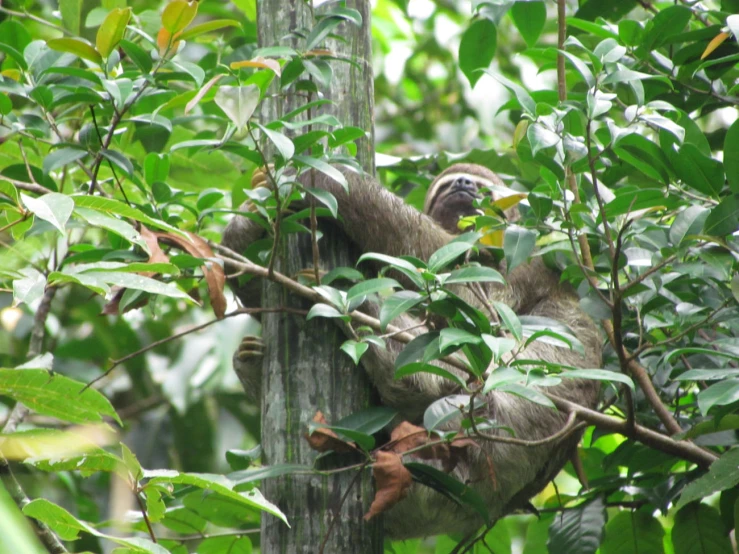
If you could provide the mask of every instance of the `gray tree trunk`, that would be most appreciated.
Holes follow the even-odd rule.
[[[317,457],[303,438],[307,424],[319,409],[331,423],[370,404],[371,388],[366,375],[338,349],[345,338],[334,323],[322,318],[306,321],[304,317],[275,313],[262,316],[265,350],[262,383],[262,434],[263,456],[266,464],[294,463],[312,465]],[[362,518],[372,500],[373,490],[370,473],[366,471],[352,484],[357,473],[350,471],[327,476],[288,476],[266,480],[262,485],[263,494],[287,515],[291,528],[271,516],[263,515],[261,530],[261,553],[266,554],[315,554],[325,539],[325,554],[364,553],[382,553],[382,521],[365,523]],[[332,62],[334,75],[328,96],[336,103],[327,107],[343,124],[357,126],[369,131],[370,136],[358,145],[358,158],[366,171],[374,172],[373,86],[371,66],[369,2],[365,0],[349,0],[346,6],[358,9],[363,17],[363,29],[343,23],[336,32],[348,41],[332,41],[330,48],[340,56],[357,59],[360,69],[346,62]],[[292,31],[311,28],[313,24],[310,11],[304,0],[261,0],[258,5],[259,46],[288,45],[301,49],[305,43],[300,39],[282,40]],[[275,269],[289,276],[314,265],[309,237],[291,235],[280,243]],[[320,224],[324,235],[319,244],[321,269],[354,265],[357,255],[334,225]],[[264,103],[263,122],[271,121],[306,103],[306,98],[281,96]],[[263,291],[263,306],[289,306],[306,308],[305,303],[275,284],[266,282]],[[330,523],[335,516],[336,520],[327,540]],[[353,490],[340,502],[351,485]]]

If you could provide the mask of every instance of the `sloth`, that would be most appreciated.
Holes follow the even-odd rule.
[[[334,195],[337,201],[342,230],[361,251],[397,256],[409,255],[425,259],[459,234],[459,218],[478,213],[475,200],[488,193],[495,199],[504,182],[493,172],[476,164],[455,164],[439,175],[429,188],[423,213],[409,206],[370,177],[343,171],[350,186],[348,194],[338,182],[322,174],[299,178]],[[558,274],[546,266],[538,256],[506,273],[506,285],[494,284],[483,287],[489,302],[483,301],[467,287],[460,286],[453,291],[471,305],[485,312],[490,302],[504,302],[518,315],[537,316],[556,320],[568,328],[584,347],[584,355],[572,349],[537,340],[517,354],[517,360],[532,360],[532,366],[537,367],[536,361],[580,368],[601,368],[601,339],[595,323],[580,309],[578,296],[568,283],[560,283]],[[451,475],[474,488],[484,501],[492,521],[528,505],[528,500],[543,489],[573,455],[582,433],[578,432],[533,447],[480,439],[478,447],[466,447]],[[360,361],[379,393],[382,403],[398,411],[402,418],[418,424],[429,405],[459,391],[451,380],[429,373],[418,373],[395,380],[395,359],[405,345],[389,339],[386,349],[371,345]],[[391,539],[403,539],[449,533],[472,534],[484,524],[480,516],[426,486],[414,482],[407,496],[385,514],[385,533]],[[511,428],[518,439],[539,441],[555,434],[566,425],[567,415],[512,394],[494,390],[483,396],[482,415],[500,426],[485,433],[509,437]],[[258,392],[261,372],[260,352],[254,337],[246,337],[234,356],[234,366],[246,386]],[[562,379],[559,384],[547,387],[545,391],[592,409],[596,404],[600,388],[595,380]],[[250,220],[236,215],[224,233],[224,245],[239,252],[261,237],[263,229]],[[393,322],[398,328],[413,328],[414,336],[430,330],[406,313]],[[366,301],[361,309],[376,317],[380,308]],[[443,429],[459,429],[460,418],[447,423]],[[458,370],[441,362],[433,362],[463,377]],[[514,220],[517,215],[515,208],[506,214]]]

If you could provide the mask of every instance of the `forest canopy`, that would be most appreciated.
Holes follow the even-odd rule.
[[[513,1],[376,0],[370,9],[375,129],[341,121],[326,95],[342,66],[360,67],[362,61],[336,52],[366,24],[354,1],[310,2],[311,23],[274,44],[260,44],[256,0],[210,1],[84,0],[20,1],[0,4],[0,477],[0,552],[208,554],[260,552],[260,523],[268,517],[293,524],[269,496],[260,492],[267,480],[305,473],[327,477],[313,467],[262,464],[259,407],[232,370],[232,356],[244,335],[259,335],[258,306],[242,306],[226,285],[228,263],[241,264],[238,280],[271,279],[305,300],[292,315],[308,326],[323,318],[357,332],[335,348],[360,371],[362,356],[396,332],[389,322],[406,312],[445,319],[447,328],[409,343],[397,364],[398,376],[440,371],[433,361],[454,358],[469,378],[454,377],[466,400],[461,427],[451,434],[437,428],[456,413],[427,410],[420,431],[450,457],[456,442],[478,439],[497,422],[474,417],[477,392],[499,390],[572,415],[572,425],[585,430],[576,460],[523,509],[468,537],[457,534],[385,543],[386,553],[415,554],[462,552],[512,554],[736,553],[739,518],[739,127],[739,0],[653,2],[645,0]],[[484,198],[459,239],[427,260],[374,256],[382,271],[369,277],[361,265],[275,278],[276,243],[296,235],[324,245],[318,222],[337,218],[337,199],[324,191],[301,186],[257,187],[275,171],[317,172],[344,182],[338,165],[357,171],[373,138],[377,178],[419,211],[433,177],[454,163],[477,163],[499,174],[509,193],[501,199]],[[502,361],[536,339],[577,350],[581,340],[553,322],[521,317],[497,303],[487,314],[449,298],[451,284],[504,281],[507,275],[469,262],[467,252],[485,252],[510,270],[538,256],[578,292],[581,307],[603,330],[604,367],[577,370],[553,364],[532,368]],[[369,475],[382,458],[395,412],[376,406],[338,421],[304,420],[313,448],[358,453],[366,461],[345,470]],[[486,519],[473,485],[427,469],[415,449],[400,456],[409,475]],[[226,225],[246,199],[266,235],[239,256],[219,247]],[[554,402],[545,389],[573,376],[603,383],[597,411]],[[269,119],[264,104],[289,96],[302,99],[291,112]],[[355,308],[375,296],[384,302],[378,319],[359,317]],[[513,207],[521,216],[513,222],[504,215]]]

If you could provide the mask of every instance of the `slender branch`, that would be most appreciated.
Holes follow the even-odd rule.
[[[541,446],[553,443],[565,438],[574,432],[587,426],[588,424],[584,422],[577,422],[577,414],[574,412],[570,412],[567,420],[563,428],[551,435],[542,439],[536,440],[530,440],[520,439],[513,437],[500,436],[483,433],[477,430],[474,418],[470,418],[474,432],[473,437],[480,438],[492,442],[497,442],[528,447],[534,447]]]
[[[158,542],[151,523],[146,510],[146,507],[138,491],[134,491],[134,495],[136,498],[137,503],[139,507],[148,531],[150,537],[154,543]]]
[[[726,300],[717,308],[710,313],[704,318],[696,323],[686,328],[678,334],[653,344],[646,344],[637,349],[630,355],[629,360],[635,359],[644,351],[650,348],[655,348],[670,344],[695,331],[704,328],[708,322],[716,316],[720,311],[724,309],[730,304],[734,302],[733,298]]]
[[[592,424],[601,429],[613,431],[643,443],[647,446],[692,462],[704,468],[708,467],[719,457],[715,454],[703,449],[688,441],[677,441],[670,437],[637,424],[630,431],[625,420],[616,418],[585,407],[548,393],[543,393],[554,403],[557,408],[568,413],[575,412],[580,419]]]
[[[627,359],[626,368],[640,387],[660,420],[671,434],[681,433],[682,429],[662,402],[657,393],[646,369],[630,357],[629,353],[622,348],[623,354]],[[566,35],[566,29],[565,14],[566,0],[557,0],[558,6],[558,23],[559,49],[563,48]],[[594,271],[594,265],[589,245],[585,236],[581,233],[578,237],[583,264],[589,271]],[[559,52],[557,67],[558,71],[559,99],[563,102],[566,98],[566,85],[564,73],[564,56]],[[612,322],[608,320],[602,320],[603,326],[610,343],[616,348],[620,338],[617,339]],[[580,204],[579,192],[571,168],[567,167],[567,179],[568,185],[575,198],[574,203]],[[590,283],[589,272],[584,272]],[[601,215],[605,221],[605,213],[601,210]],[[614,264],[618,261],[613,259]]]
[[[274,308],[240,308],[224,315],[221,319],[217,318],[153,342],[142,348],[115,360],[111,360],[111,366],[103,373],[93,379],[85,385],[84,390],[92,386],[109,375],[116,367],[125,362],[157,347],[192,333],[197,332],[224,319],[243,314],[271,313],[275,312],[288,313],[293,313],[299,315],[307,315],[308,311],[285,307],[276,307]]]
[[[40,185],[33,183],[29,183],[9,178],[5,176],[0,176],[0,180],[9,182],[15,186],[16,188],[41,195],[44,195],[52,191]]]
[[[4,13],[11,16],[32,20],[38,23],[52,28],[62,33],[70,36],[74,36],[74,33],[62,27],[26,11],[20,12],[6,8],[0,5],[0,13]]]

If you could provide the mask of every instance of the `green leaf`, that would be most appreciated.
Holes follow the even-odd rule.
[[[533,403],[553,409],[556,408],[550,399],[536,389],[516,383],[505,383],[495,387],[496,390],[512,394],[528,400]]]
[[[166,5],[162,15],[162,26],[173,35],[178,32],[186,28],[192,21],[197,14],[198,4],[196,1],[189,2],[186,0],[173,0]]]
[[[439,349],[445,351],[452,347],[460,347],[466,344],[479,344],[483,341],[480,337],[462,329],[454,328],[449,327],[441,330],[439,340]]]
[[[93,388],[85,388],[85,384],[42,369],[0,369],[0,393],[24,404],[30,409],[40,414],[75,423],[102,422],[104,416],[108,416],[121,423],[115,411],[106,397]]]
[[[612,382],[619,382],[624,384],[633,390],[635,390],[635,385],[630,377],[622,373],[599,369],[579,369],[564,371],[558,374],[561,377],[571,379],[585,379]]]
[[[130,160],[121,153],[113,150],[107,149],[100,150],[100,154],[114,165],[121,169],[130,176],[132,176],[134,170],[133,165]]]
[[[728,128],[724,141],[723,162],[727,180],[730,188],[733,193],[739,193],[739,149],[735,147],[739,142],[739,119]]]
[[[726,452],[716,461],[709,468],[708,473],[702,476],[690,483],[684,488],[677,506],[678,510],[693,501],[701,499],[711,495],[716,492],[733,488],[739,485],[739,448],[735,447]]]
[[[369,344],[355,341],[351,340],[346,340],[340,347],[354,362],[357,366],[362,356],[367,350],[369,348]]]
[[[23,303],[32,305],[42,297],[44,293],[46,284],[46,276],[34,268],[30,267],[20,269],[20,273],[24,277],[13,279],[13,300],[16,305]]]
[[[360,139],[366,136],[366,132],[359,127],[347,126],[333,131],[329,136],[328,144],[330,148],[336,148],[347,143]]]
[[[407,276],[417,287],[421,288],[425,285],[423,279],[419,273],[417,266],[404,259],[377,253],[368,253],[361,255],[357,263],[358,264],[367,260],[372,260],[387,264]]]
[[[136,537],[124,538],[103,534],[90,525],[76,518],[64,509],[45,499],[35,499],[22,508],[24,514],[45,523],[64,540],[76,540],[79,536],[80,530],[98,537],[107,539],[126,547],[131,554],[169,554],[168,550],[161,546],[146,539]]]
[[[32,43],[32,37],[28,30],[18,21],[9,19],[7,19],[0,24],[0,42],[9,45],[19,52],[22,52],[31,41]]]
[[[647,53],[661,46],[670,37],[682,32],[690,20],[692,15],[690,8],[680,5],[674,5],[659,11],[652,20],[645,30],[643,42],[639,49],[644,49]]]
[[[423,301],[425,298],[415,291],[405,291],[400,291],[385,299],[380,310],[380,318],[381,330],[385,332],[387,325],[391,323],[395,318],[411,309]]]
[[[39,470],[48,472],[71,471],[80,471],[85,476],[101,471],[110,473],[117,472],[124,478],[128,477],[123,467],[123,462],[120,458],[96,445],[87,437],[78,433],[56,429],[34,429],[3,435],[3,439],[8,440],[4,444],[4,452],[7,456],[9,443],[13,444],[14,449],[22,450],[27,457],[23,462]],[[18,459],[17,455],[8,457]]]
[[[317,199],[328,208],[331,213],[332,217],[337,218],[338,216],[338,203],[335,197],[331,193],[326,190],[308,187],[304,187],[306,191]]]
[[[672,543],[676,554],[732,554],[733,550],[728,536],[728,532],[717,510],[705,504],[696,502],[684,506],[675,516],[671,534]]]
[[[30,211],[37,217],[48,222],[61,232],[62,236],[66,236],[65,226],[74,209],[74,202],[70,197],[59,193],[51,193],[35,198],[29,196],[21,192],[20,197],[26,207]]]
[[[595,78],[591,70],[583,60],[564,50],[557,51],[567,58],[578,71],[587,85],[591,90],[595,85]]]
[[[517,1],[512,7],[510,13],[514,23],[524,39],[529,48],[534,47],[544,27],[546,20],[546,6],[544,2]]]
[[[198,543],[198,554],[252,554],[253,550],[252,541],[246,536],[223,536],[219,537],[210,537]]]
[[[475,85],[482,75],[481,70],[487,69],[494,57],[497,41],[497,30],[495,24],[487,18],[480,18],[473,22],[463,33],[459,48],[459,67],[470,83],[471,88]]]
[[[277,131],[269,129],[259,124],[257,125],[265,134],[277,149],[279,154],[281,155],[284,160],[288,160],[292,158],[295,152],[294,145],[290,139],[285,135]]]
[[[6,93],[0,93],[0,115],[6,116],[12,111],[13,107],[12,102]]]
[[[702,414],[706,415],[713,406],[721,406],[731,404],[739,399],[739,379],[726,379],[726,380],[716,383],[707,388],[699,393],[697,399],[699,408]]]
[[[493,282],[501,284],[506,284],[503,276],[497,271],[491,268],[482,266],[471,266],[454,270],[444,282],[445,285],[458,283],[481,282]]]
[[[131,15],[131,8],[114,8],[108,14],[99,28],[96,37],[96,48],[102,57],[107,59],[110,54],[117,46],[123,38]]]
[[[593,554],[598,550],[603,537],[606,520],[606,512],[603,500],[600,496],[589,502],[585,502],[571,509],[565,510],[554,519],[549,529],[549,538],[547,542],[548,552],[552,554]]]
[[[306,49],[310,50],[314,48],[324,40],[338,25],[342,23],[342,19],[333,17],[325,17],[318,21],[312,29],[306,40]]]
[[[467,386],[464,379],[448,370],[433,364],[420,362],[412,362],[399,367],[394,374],[394,379],[401,379],[407,376],[417,373],[428,373],[439,376],[450,381],[455,384],[463,390],[467,390]]]
[[[686,237],[694,235],[699,235],[702,231],[706,220],[710,212],[706,207],[693,205],[688,207],[677,215],[669,231],[670,242],[676,246],[680,245]]]
[[[620,69],[608,74],[602,82],[602,85],[625,83],[642,80],[659,78],[660,76],[641,72],[623,68],[625,69]]]
[[[368,435],[372,435],[380,431],[392,422],[393,418],[397,415],[397,411],[386,406],[378,406],[364,409],[346,416],[336,423],[338,427],[363,433]]]
[[[87,155],[87,151],[79,148],[63,147],[53,151],[44,158],[43,165],[43,171],[47,174],[54,170],[80,159]]]
[[[79,35],[82,15],[82,8],[84,0],[59,0],[59,8],[61,13],[63,26],[74,35]]]
[[[226,451],[226,459],[232,470],[237,471],[244,470],[248,468],[261,456],[262,452],[261,444],[248,450],[230,449]]]
[[[145,476],[151,478],[148,484],[177,484],[193,486],[206,491],[210,491],[221,495],[233,502],[263,511],[273,515],[289,525],[285,515],[279,508],[265,499],[256,487],[246,492],[237,492],[233,490],[235,483],[224,476],[212,474],[182,473],[171,470],[162,470],[160,471],[146,471]]]
[[[181,40],[189,40],[200,35],[223,29],[229,27],[240,27],[240,22],[232,19],[219,19],[209,21],[196,25],[185,31],[178,37]]]
[[[348,192],[348,183],[344,175],[335,167],[319,159],[301,155],[295,155],[294,160],[307,166],[319,171],[336,181]]]
[[[694,144],[685,143],[680,147],[677,155],[669,157],[678,176],[688,186],[708,196],[718,197],[724,185],[724,176],[723,165],[718,161],[702,154]]]
[[[739,227],[739,194],[736,193],[723,199],[720,204],[712,209],[705,222],[704,229],[704,234],[721,237],[734,233]]]
[[[388,278],[377,278],[361,282],[351,287],[347,292],[347,299],[348,301],[382,291],[395,288],[401,288],[401,286],[396,280]]]
[[[124,52],[143,73],[146,74],[150,73],[153,67],[151,55],[138,45],[128,40],[122,39],[120,42],[120,46]]]
[[[310,310],[306,317],[306,320],[309,320],[315,317],[334,318],[340,318],[344,319],[349,317],[340,312],[335,308],[326,304],[319,303],[313,305]]]
[[[248,85],[244,86],[221,86],[217,91],[214,98],[215,102],[224,112],[234,124],[239,129],[243,128],[250,119],[259,103],[261,92],[258,86],[254,85]],[[183,0],[175,0],[179,2]]]
[[[535,247],[537,233],[529,229],[515,225],[511,225],[505,230],[503,247],[507,266],[506,268],[509,273],[516,267],[521,264],[526,262],[533,251]]]
[[[457,418],[461,418],[464,414],[469,412],[469,406],[471,398],[469,395],[455,394],[438,399],[433,402],[426,408],[423,418],[423,426],[430,431],[434,430]],[[475,405],[476,410],[480,403],[478,398]]]
[[[664,531],[658,520],[652,515],[646,512],[625,510],[618,513],[610,519],[606,527],[606,537],[601,546],[601,554],[633,554],[637,552],[641,554],[664,554],[663,539]]]
[[[150,152],[144,159],[144,176],[147,183],[151,186],[156,182],[166,182],[169,174],[170,161],[168,155],[154,152]]]
[[[528,126],[526,133],[530,143],[533,155],[535,156],[540,150],[552,147],[560,142],[561,138],[558,134],[552,131],[540,123],[534,123]]]
[[[491,351],[493,355],[493,360],[497,362],[502,358],[502,356],[510,352],[516,347],[517,341],[504,337],[495,337],[489,334],[484,333],[481,336],[485,344]]]
[[[59,38],[47,41],[47,45],[53,50],[73,54],[79,57],[98,64],[102,64],[102,57],[93,47],[80,39],[70,38]]]
[[[102,228],[110,231],[130,242],[137,245],[142,248],[145,252],[149,253],[149,248],[146,242],[135,228],[126,222],[122,220],[97,211],[86,208],[77,207],[74,211],[74,214],[93,226]]]
[[[408,364],[420,361],[424,363],[436,358],[440,355],[438,343],[439,335],[439,331],[433,331],[416,336],[411,342],[407,344],[397,357],[395,361],[395,368],[397,370]]]
[[[67,280],[76,281],[86,286],[89,281],[83,278],[87,277],[106,284],[118,286],[130,289],[139,290],[153,294],[182,299],[192,303],[196,303],[194,299],[184,291],[173,284],[159,281],[152,278],[141,275],[117,271],[95,271],[87,273],[52,272],[49,276],[49,281],[54,282],[57,280]]]
[[[468,251],[475,245],[469,242],[455,241],[444,246],[439,249],[430,256],[428,263],[429,270],[433,273],[437,273]]]
[[[210,208],[223,198],[225,196],[223,192],[217,189],[211,188],[206,189],[199,194],[196,205],[199,210],[203,211]]]
[[[88,208],[105,213],[112,214],[142,222],[149,226],[169,231],[183,237],[188,237],[185,233],[174,227],[161,221],[150,217],[141,211],[115,199],[85,195],[72,197],[77,207]]]
[[[522,325],[518,317],[512,309],[504,303],[498,302],[494,302],[493,304],[504,325],[513,335],[516,340],[520,342],[523,338],[523,332]]]
[[[414,480],[428,486],[451,499],[462,506],[469,506],[481,516],[484,521],[490,524],[490,519],[485,502],[481,496],[474,490],[450,475],[425,464],[412,462],[404,464],[413,476]]]
[[[79,531],[89,531],[89,526],[79,521],[67,511],[45,499],[35,499],[23,507],[23,512],[26,516],[31,517],[47,524],[61,539],[69,541],[79,539]]]

